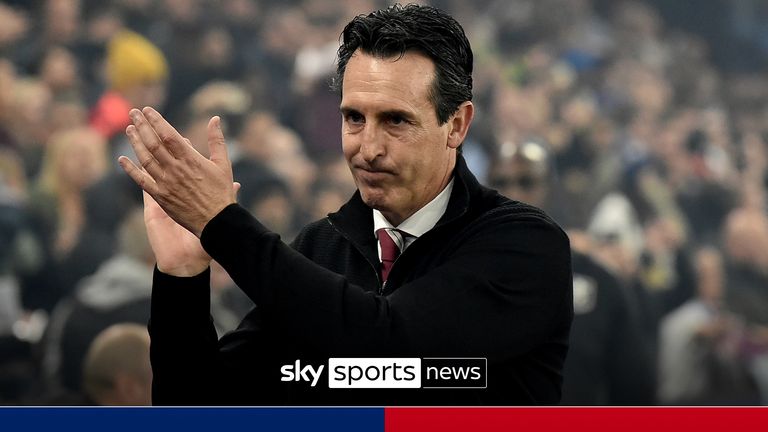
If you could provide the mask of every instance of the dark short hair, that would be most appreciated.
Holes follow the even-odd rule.
[[[397,56],[402,57],[407,51],[416,51],[429,57],[435,63],[436,75],[429,93],[429,97],[435,108],[439,124],[444,124],[458,109],[461,103],[472,100],[472,82],[473,56],[470,45],[460,24],[452,17],[434,7],[412,4],[404,6],[396,4],[387,8],[355,17],[344,29],[341,35],[341,45],[338,51],[337,73],[331,85],[340,95],[346,66],[355,51],[359,50],[369,55],[381,58]]]

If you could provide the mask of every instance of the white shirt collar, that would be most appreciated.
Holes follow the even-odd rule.
[[[373,209],[374,231],[375,236],[377,229],[386,228],[402,251],[406,249],[411,243],[434,227],[438,221],[446,211],[454,183],[452,178],[447,186],[431,201],[397,226],[393,226],[380,211]],[[399,235],[394,235],[393,227],[409,234],[406,239],[402,239]]]

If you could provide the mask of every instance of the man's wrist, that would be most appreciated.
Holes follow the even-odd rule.
[[[228,207],[232,205],[237,203],[234,199],[223,206],[216,206],[217,210],[209,212],[209,214],[202,218],[203,220],[199,223],[195,224],[190,230],[193,234],[199,238],[202,236],[202,233],[207,225],[212,220]]]
[[[199,275],[208,269],[210,265],[210,260],[205,263],[187,264],[180,266],[175,266],[165,267],[159,263],[157,263],[157,269],[161,272],[168,275],[176,277],[193,277]]]

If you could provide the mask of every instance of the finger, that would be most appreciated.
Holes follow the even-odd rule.
[[[194,149],[188,141],[169,123],[157,111],[150,107],[146,107],[141,111],[146,118],[164,147],[171,155],[178,159],[183,157]]]
[[[164,146],[152,125],[140,110],[134,108],[129,113],[132,121],[137,131],[137,136],[143,145],[152,155],[161,167],[167,167],[175,160],[174,155],[170,153],[168,149]]]
[[[118,161],[121,167],[137,185],[141,187],[145,191],[152,195],[156,194],[158,190],[157,184],[151,176],[147,172],[142,170],[134,164],[132,160],[125,156],[119,156]]]
[[[129,125],[126,129],[126,134],[129,138],[129,142],[135,153],[139,163],[143,169],[146,171],[154,178],[162,175],[162,168],[151,152],[147,149],[139,135],[137,128],[133,125]]]
[[[208,143],[210,154],[210,160],[212,161],[221,167],[229,164],[227,148],[221,125],[221,119],[217,115],[211,118],[208,124]]]

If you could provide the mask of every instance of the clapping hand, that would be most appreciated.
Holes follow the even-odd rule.
[[[190,276],[200,273],[210,264],[210,258],[200,246],[199,238],[205,225],[224,208],[235,202],[236,191],[239,185],[233,183],[231,164],[228,157],[219,117],[213,117],[208,124],[208,143],[211,157],[207,159],[194,149],[188,140],[180,135],[158,112],[151,108],[133,109],[130,114],[133,123],[125,130],[140,164],[140,168],[126,156],[121,156],[118,161],[123,169],[145,192],[145,221],[150,241],[160,270],[176,276]]]

